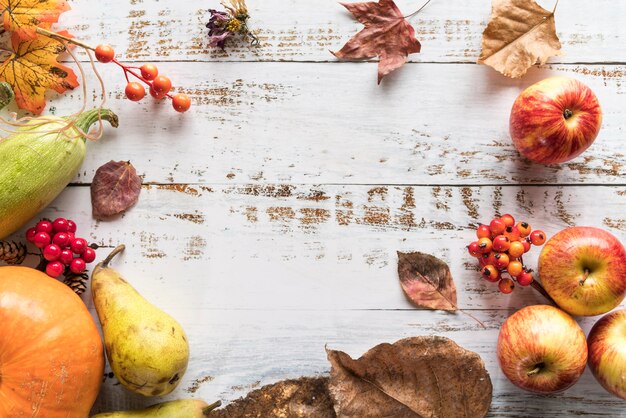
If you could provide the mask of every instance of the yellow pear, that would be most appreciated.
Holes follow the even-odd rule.
[[[184,418],[203,418],[210,416],[210,412],[221,405],[219,401],[210,405],[203,401],[192,399],[183,399],[157,404],[142,410],[124,411],[113,412],[97,414],[91,418]]]
[[[187,368],[189,356],[189,346],[184,330],[176,320],[146,300],[116,271],[108,266],[114,256],[125,250],[122,244],[114,250],[104,261],[96,266],[92,275],[92,294],[96,310],[101,324],[107,357],[113,372],[123,386],[133,392],[148,396],[159,396],[168,394],[173,391],[180,381]]]

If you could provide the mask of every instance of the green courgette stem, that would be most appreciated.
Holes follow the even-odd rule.
[[[218,400],[212,404],[206,407],[202,410],[203,415],[208,416],[210,415],[210,412],[217,408],[221,406],[221,401]]]
[[[111,110],[102,108],[101,110],[97,108],[83,112],[77,118],[75,122],[75,126],[81,130],[86,133],[94,123],[96,123],[100,119],[108,121],[113,127],[117,128],[119,124],[118,116],[113,112]]]

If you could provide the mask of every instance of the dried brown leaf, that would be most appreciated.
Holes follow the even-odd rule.
[[[432,417],[443,418],[465,418],[484,417],[489,409],[492,397],[492,383],[480,355],[457,346],[452,340],[442,337],[414,337],[401,340],[393,344],[381,344],[371,349],[356,361],[341,351],[327,350],[328,358],[331,363],[330,392],[335,404],[335,410],[339,418],[357,418],[379,417],[412,418]]]
[[[554,13],[544,9],[532,0],[492,0],[492,12],[490,20],[483,33],[481,54],[477,62],[492,67],[507,77],[516,78],[522,77],[533,64],[537,63],[544,64],[549,57],[561,55],[561,44],[556,33]]]
[[[448,266],[445,262],[431,255],[419,252],[407,253],[398,252],[398,275],[403,291],[410,302],[419,307],[436,310],[457,311],[457,299],[456,288]]]
[[[141,179],[137,174],[135,169],[131,163],[127,161],[111,161],[98,168],[91,185],[91,195],[93,216],[97,218],[109,217],[120,214],[130,208],[137,202],[141,189]]]
[[[223,408],[211,412],[209,417],[214,418],[264,418],[268,417],[287,418],[335,418],[335,414],[328,390],[328,377],[322,377],[313,378],[303,377],[296,380],[285,380],[272,385],[268,385],[249,393],[246,397],[235,401]]]
[[[409,54],[420,52],[421,46],[419,42],[415,37],[415,31],[392,0],[381,0],[377,2],[340,3],[351,12],[358,21],[366,26],[346,43],[342,49],[331,53],[341,60],[359,60],[380,57],[378,68],[378,84],[388,74],[404,65]]]

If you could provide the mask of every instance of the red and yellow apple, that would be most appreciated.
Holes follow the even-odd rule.
[[[623,399],[626,399],[626,310],[619,310],[611,313],[605,316],[595,324],[590,333],[588,338],[589,360],[589,366],[592,372],[600,384],[609,392]]]
[[[562,163],[574,159],[587,149],[595,140],[600,130],[602,119],[602,112],[597,98],[590,88],[578,80],[565,77],[552,77],[541,81],[529,87],[520,94],[514,103],[510,117],[510,134],[515,146],[523,156],[537,163],[548,164]]]
[[[578,324],[566,313],[554,307],[546,305],[536,305],[523,308],[512,315],[505,321],[500,331],[497,346],[497,355],[500,366],[504,374],[512,383],[521,388],[535,393],[548,394],[565,390],[577,382],[584,371],[587,360],[587,345],[584,333]]]
[[[539,257],[538,272],[541,283],[547,292],[563,310],[573,315],[586,316],[593,316],[606,313],[618,306],[626,295],[626,251],[618,239],[605,230],[593,227],[576,226],[566,229],[553,236],[545,245]]]

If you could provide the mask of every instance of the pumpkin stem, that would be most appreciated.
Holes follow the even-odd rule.
[[[99,264],[101,264],[103,268],[107,268],[109,263],[110,263],[115,256],[124,251],[126,245],[122,244],[118,246]]]
[[[75,121],[75,125],[84,132],[86,133],[92,125],[100,119],[108,121],[113,127],[117,128],[119,124],[119,120],[117,115],[109,109],[100,108],[96,108],[84,112],[79,115]]]
[[[210,412],[216,408],[220,407],[221,405],[221,401],[218,400],[212,404],[202,409],[202,411],[203,415],[208,416],[209,416]]]

